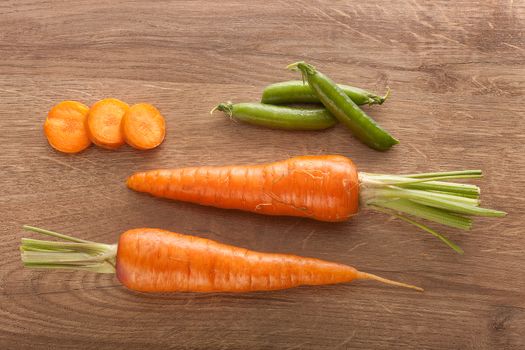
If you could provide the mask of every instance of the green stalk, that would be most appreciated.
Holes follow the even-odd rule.
[[[398,199],[396,200],[372,200],[367,203],[370,205],[390,209],[397,212],[401,212],[425,219],[431,221],[451,227],[469,231],[472,225],[472,220],[469,218],[453,214],[444,210],[430,207],[404,199]]]
[[[65,240],[67,242],[41,240],[22,238],[20,248],[22,261],[25,266],[35,268],[59,268],[91,271],[102,273],[114,273],[117,248],[117,244],[105,244],[88,241],[65,235],[55,232],[25,225],[23,228],[29,231],[35,232]]]
[[[385,210],[380,207],[376,207],[375,210],[381,212],[391,215],[413,225],[431,234],[439,239],[455,251],[460,254],[464,253],[463,249],[451,241],[443,235],[435,231],[427,226],[422,224],[407,217],[399,214],[394,211]]]
[[[457,176],[467,176],[471,178],[479,178],[483,177],[482,171],[480,170],[462,170],[460,171],[441,172],[425,173],[421,173],[402,175],[403,177],[414,178],[432,178],[437,176],[441,177],[445,176],[449,177],[452,176],[456,177]]]
[[[464,194],[464,197],[471,198],[479,198],[480,190],[478,186],[469,184],[450,182],[438,181],[435,180],[453,179],[476,178],[480,176],[476,175],[450,175],[440,176],[436,175],[428,178],[409,178],[402,176],[377,174],[361,173],[360,176],[367,181],[368,186],[373,187],[385,187],[385,185],[390,185],[410,189],[429,190],[453,194]]]
[[[461,193],[450,192],[440,191],[429,190],[429,192],[445,194],[454,194],[454,195],[468,198],[479,199],[479,194]]]
[[[80,243],[94,243],[92,242],[80,239],[70,236],[51,231],[43,229],[28,225],[23,225],[23,229],[30,231],[31,231],[54,237],[68,241]]]
[[[452,179],[479,178],[483,173],[479,170],[460,171],[399,175],[394,175],[363,173],[359,173],[360,185],[360,201],[366,206],[378,211],[388,213],[436,236],[456,251],[462,250],[437,232],[422,224],[400,213],[434,222],[451,227],[466,230],[470,229],[473,219],[464,216],[476,216],[499,217],[505,216],[506,212],[479,207],[480,187],[470,184],[456,183],[441,180]]]
[[[440,181],[430,181],[426,182],[422,182],[410,183],[405,184],[401,183],[396,186],[400,187],[421,190],[429,190],[441,192],[446,193],[458,194],[462,194],[472,196],[471,198],[475,198],[479,197],[480,191],[478,186],[456,183],[451,183]]]
[[[479,200],[471,198],[468,198],[451,194],[445,194],[421,190],[417,190],[405,189],[393,186],[389,186],[386,188],[380,188],[373,191],[373,196],[388,199],[403,198],[413,200],[419,200],[434,203],[436,207],[440,207],[447,210],[446,205],[449,204],[453,207],[460,204],[475,206],[479,205]]]

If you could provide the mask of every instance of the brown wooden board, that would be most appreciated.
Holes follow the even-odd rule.
[[[5,0],[0,3],[0,172],[1,178],[0,211],[0,349],[304,349],[523,349],[525,345],[525,294],[524,169],[525,117],[525,3],[521,1],[268,1],[25,1]],[[481,181],[483,204],[509,212],[507,219],[479,219],[471,232],[441,229],[465,249],[465,256],[458,255],[431,236],[394,219],[365,211],[348,223],[330,224],[292,218],[272,218],[156,199],[130,191],[123,185],[126,176],[137,170],[195,165],[266,162],[296,155],[336,153],[352,157],[362,171],[393,173],[481,168],[487,176]],[[78,272],[26,270],[21,267],[18,248],[24,223],[103,242],[114,242],[122,231],[137,227],[157,227],[209,238],[256,250],[299,254],[351,264],[363,270],[420,285],[427,290],[422,294],[369,282],[238,295],[204,294],[145,295],[128,291],[112,276]],[[389,85],[393,96],[382,106],[365,109],[402,142],[387,153],[378,153],[361,144],[342,126],[321,132],[283,132],[234,123],[220,113],[209,115],[212,106],[223,101],[257,101],[265,84],[300,77],[284,69],[287,64],[305,59],[336,80],[383,93]],[[144,152],[125,147],[115,152],[93,147],[78,155],[59,154],[49,147],[41,129],[49,107],[64,99],[79,100],[89,105],[104,97],[116,97],[129,103],[152,102],[167,117],[167,140],[156,150]]]

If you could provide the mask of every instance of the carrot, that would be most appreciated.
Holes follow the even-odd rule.
[[[89,112],[87,120],[87,127],[90,138],[92,142],[101,147],[109,149],[116,149],[125,143],[121,125],[121,120],[125,113],[129,109],[129,105],[124,102],[114,98],[108,98],[99,101],[92,105]]]
[[[61,268],[92,271],[102,273],[115,273],[119,281],[129,289],[144,292],[245,292],[279,290],[305,285],[322,285],[343,283],[361,279],[375,280],[387,284],[424,291],[418,287],[390,280],[368,273],[359,271],[350,266],[316,259],[282,254],[261,253],[216,242],[211,240],[180,234],[158,229],[143,228],[126,231],[120,237],[118,245],[102,244],[83,240],[30,226],[23,226],[28,230],[56,237],[70,242],[45,241],[23,238],[21,246],[21,257],[25,267],[42,268]]]
[[[270,215],[284,215],[308,217],[324,221],[343,221],[357,213],[359,188],[357,168],[349,158],[337,156],[310,157],[306,156],[268,164],[247,166],[201,167],[144,172],[135,174],[128,178],[127,184],[129,188],[161,197],[230,209],[238,209]],[[317,196],[316,192],[322,192],[324,197]]]
[[[126,142],[133,147],[141,150],[145,150],[154,148],[161,144],[165,136],[165,120],[158,110],[152,105],[145,103],[139,103],[130,107],[125,114],[122,120],[122,128]]]
[[[86,130],[85,124],[89,110],[87,106],[79,102],[73,101],[63,101],[51,108],[44,124],[44,132],[50,145],[55,149],[61,152],[68,153],[77,153],[87,148],[91,143]]]
[[[139,172],[126,179],[128,187],[137,191],[149,193],[155,196],[222,208],[235,209],[270,215],[283,215],[305,217],[323,221],[345,221],[357,213],[361,202],[365,207],[390,214],[412,224],[437,237],[456,251],[462,253],[461,249],[439,233],[405,215],[413,216],[460,229],[470,229],[472,216],[505,216],[504,212],[479,207],[479,187],[473,185],[440,181],[445,179],[482,177],[479,170],[407,175],[391,175],[359,173],[351,159],[336,155],[319,156],[304,156],[267,164],[239,166],[209,167],[197,167]]]

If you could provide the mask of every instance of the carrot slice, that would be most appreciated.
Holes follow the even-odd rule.
[[[124,102],[114,98],[108,98],[96,102],[90,109],[87,120],[87,128],[90,140],[98,146],[109,149],[116,149],[125,143],[123,132],[121,126],[121,121],[124,115],[129,108],[129,105]]]
[[[140,103],[131,106],[125,114],[122,120],[122,128],[126,142],[133,147],[141,150],[145,150],[154,148],[161,144],[165,136],[165,120],[158,110],[150,104],[146,103]]]
[[[89,109],[86,105],[75,101],[63,101],[51,108],[44,124],[44,132],[50,145],[55,149],[61,152],[68,153],[77,153],[87,148],[91,143],[85,125]]]

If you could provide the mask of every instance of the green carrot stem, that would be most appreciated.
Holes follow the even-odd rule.
[[[413,201],[422,204],[437,208],[444,209],[453,212],[465,215],[469,215],[487,217],[502,217],[506,215],[506,213],[501,211],[490,209],[462,203],[458,201],[447,200],[431,198],[414,198]],[[469,199],[464,197],[457,197],[460,198]]]
[[[93,253],[98,253],[103,252],[107,250],[107,244],[103,244],[85,241],[87,243],[66,242],[62,242],[42,240],[38,240],[26,238],[22,238],[22,247],[39,248],[39,249],[55,251],[59,250],[74,251],[81,251]]]
[[[478,199],[478,201],[480,196],[479,193],[474,194],[468,193],[462,193],[454,192],[450,191],[450,192],[445,191],[441,191],[429,190],[429,192],[445,194],[452,195],[454,195],[469,198]]]
[[[23,229],[30,231],[47,235],[69,241],[81,243],[95,243],[93,242],[92,242],[80,239],[70,236],[51,231],[31,226],[27,225],[23,225]]]
[[[435,191],[452,194],[462,194],[472,196],[471,198],[475,198],[479,197],[480,191],[479,187],[474,185],[469,185],[457,183],[451,183],[440,181],[427,181],[429,182],[407,183],[405,184],[401,183],[397,184],[398,187],[420,190],[431,191]]]
[[[506,212],[479,207],[480,188],[476,185],[442,181],[447,179],[478,178],[482,176],[481,170],[467,170],[465,171],[439,172],[432,173],[401,175],[394,175],[363,173],[359,173],[360,185],[360,200],[363,204],[376,210],[389,213],[426,231],[438,237],[454,249],[458,248],[440,234],[424,225],[400,214],[401,213],[442,224],[446,226],[467,230],[472,226],[472,219],[464,216],[476,216],[499,217],[505,216]]]
[[[37,269],[61,269],[74,270],[87,271],[99,273],[115,274],[115,266],[109,263],[101,264],[84,264],[80,266],[72,264],[68,264],[60,263],[62,264],[45,263],[39,264],[41,263],[24,263],[24,266],[27,267]]]
[[[427,206],[404,199],[398,199],[396,200],[373,200],[368,204],[376,207],[380,207],[390,209],[397,212],[401,212],[418,217],[444,225],[464,230],[470,229],[472,225],[472,220],[469,218],[450,213],[444,210]]]
[[[472,189],[479,191],[479,187],[475,185],[461,183],[436,181],[439,180],[463,179],[472,178],[478,178],[481,176],[475,175],[450,175],[438,176],[438,175],[426,178],[424,177],[418,178],[408,177],[400,175],[389,175],[369,173],[360,173],[360,176],[364,178],[372,185],[376,184],[385,185],[394,185],[398,186],[401,185],[424,184],[442,185],[446,187],[456,187]]]
[[[434,203],[436,207],[440,207],[443,209],[449,209],[446,207],[441,207],[439,203],[453,203],[450,205],[463,204],[473,206],[479,205],[479,200],[471,198],[439,193],[420,190],[405,189],[389,186],[388,188],[372,189],[371,192],[374,197],[388,199],[403,198],[413,200],[424,200],[430,203]]]
[[[373,209],[377,211],[385,213],[393,216],[413,225],[431,234],[439,239],[455,251],[460,254],[464,253],[463,249],[451,241],[443,235],[439,233],[427,226],[411,219],[403,215],[398,214],[394,211],[384,209],[380,207],[374,207]]]
[[[439,176],[465,176],[482,177],[483,175],[481,170],[463,170],[459,171],[441,172],[420,173],[414,174],[400,175],[404,177],[415,178],[429,178]]]
[[[41,240],[22,238],[20,248],[22,261],[25,266],[36,268],[61,268],[92,271],[103,273],[114,273],[117,248],[117,244],[103,244],[79,239],[52,231],[42,229],[25,225],[24,229],[65,240],[67,242]]]

